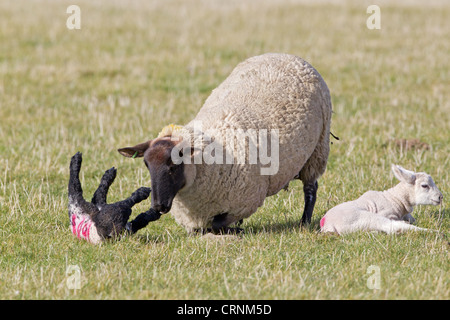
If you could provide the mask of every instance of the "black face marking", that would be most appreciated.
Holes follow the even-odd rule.
[[[161,213],[166,213],[170,211],[174,197],[175,197],[179,190],[183,188],[186,183],[184,172],[184,164],[173,164],[171,157],[171,152],[175,145],[173,141],[166,139],[159,139],[154,142],[146,152],[144,156],[144,161],[150,173],[152,184],[152,208]]]

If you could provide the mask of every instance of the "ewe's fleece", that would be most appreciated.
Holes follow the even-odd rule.
[[[318,72],[306,61],[296,56],[285,54],[266,54],[250,58],[238,65],[224,82],[215,89],[207,99],[195,118],[183,127],[173,126],[166,127],[161,134],[172,133],[172,138],[190,139],[192,140],[205,138],[193,133],[196,123],[202,123],[202,135],[206,133],[218,140],[226,136],[227,130],[234,129],[266,129],[269,133],[273,128],[279,131],[279,169],[275,175],[260,175],[261,164],[237,164],[185,164],[185,173],[187,177],[187,186],[179,191],[173,202],[172,213],[178,223],[190,230],[209,227],[214,216],[220,213],[228,213],[227,219],[231,223],[236,222],[253,214],[263,203],[266,197],[275,194],[285,187],[295,178],[299,178],[305,183],[313,183],[325,172],[329,151],[329,141],[332,107],[328,87]]]
[[[158,138],[166,136],[170,136],[173,134],[177,134],[175,133],[183,128],[183,127],[178,125],[172,124],[170,124],[168,125],[162,129],[160,133],[158,134]]]

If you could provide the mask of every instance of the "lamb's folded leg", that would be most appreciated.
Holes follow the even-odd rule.
[[[377,229],[378,231],[382,231],[388,234],[405,232],[406,231],[431,231],[431,230],[411,225],[404,221],[392,220],[385,218],[383,219],[388,219],[383,221],[383,223],[378,223],[377,225]]]
[[[365,211],[356,211],[352,213],[352,217],[350,220],[348,217],[345,219],[349,225],[342,225],[337,228],[340,234],[358,231],[362,230],[373,231],[379,231],[384,232],[388,234],[405,232],[410,230],[415,231],[428,231],[428,229],[420,228],[409,224],[403,221],[390,219],[386,217],[379,214],[376,214]],[[353,221],[350,223],[348,222]]]
[[[414,224],[416,221],[416,219],[409,213],[407,214],[404,216],[403,216],[402,220],[407,222],[411,224]]]
[[[98,206],[101,205],[106,204],[107,200],[107,195],[109,188],[114,181],[117,173],[117,170],[113,167],[105,172],[101,179],[99,186],[95,192],[91,201],[94,204]]]
[[[315,182],[311,183],[305,183],[303,187],[305,201],[305,205],[303,214],[301,220],[301,224],[309,224],[311,221],[311,219],[313,212],[316,200],[316,196],[318,188],[318,184],[316,180]]]

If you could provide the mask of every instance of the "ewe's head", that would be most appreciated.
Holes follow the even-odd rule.
[[[149,171],[151,178],[151,188],[152,208],[158,212],[163,213],[169,212],[174,198],[180,190],[192,184],[196,174],[196,169],[190,162],[176,161],[184,158],[183,153],[182,144],[169,136],[164,136],[136,145],[132,147],[122,148],[117,151],[124,156],[133,158],[140,157],[144,157],[144,162]]]
[[[414,193],[415,203],[418,205],[438,205],[442,203],[443,197],[442,193],[438,189],[430,175],[423,172],[416,173],[405,169],[400,166],[396,165],[392,165],[392,170],[396,178],[410,186]]]

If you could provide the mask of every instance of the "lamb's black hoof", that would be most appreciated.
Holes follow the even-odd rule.
[[[117,169],[113,167],[105,171],[104,176],[103,174],[103,179],[112,180],[114,180],[116,176],[117,172]]]
[[[81,152],[77,152],[71,159],[70,168],[73,170],[80,171],[82,162],[82,154]]]
[[[142,187],[138,189],[132,194],[133,200],[134,198],[136,202],[140,202],[146,199],[150,196],[151,192],[151,188],[146,187]]]

